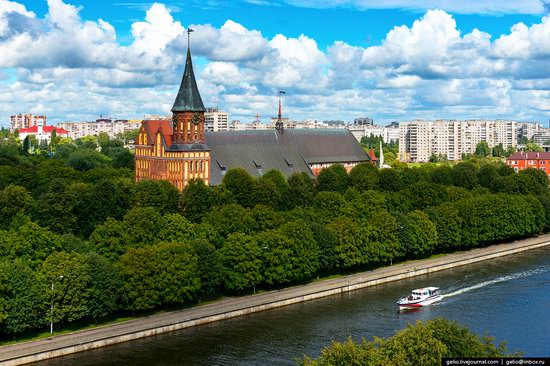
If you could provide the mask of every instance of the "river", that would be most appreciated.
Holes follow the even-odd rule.
[[[343,341],[350,335],[355,339],[390,336],[410,323],[441,317],[458,321],[480,335],[487,333],[496,337],[497,341],[506,341],[509,349],[523,351],[525,356],[550,356],[550,248],[544,248],[458,268],[299,304],[161,335],[45,361],[37,364],[45,365],[293,365],[295,359],[304,355],[317,356],[322,348],[333,340]],[[438,286],[445,295],[442,301],[432,306],[415,311],[398,312],[395,302],[401,295],[422,286]]]

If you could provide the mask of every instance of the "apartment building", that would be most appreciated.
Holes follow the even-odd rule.
[[[399,127],[396,123],[395,125],[381,126],[370,124],[365,124],[359,125],[355,123],[352,125],[343,125],[348,128],[355,138],[359,141],[364,137],[373,136],[377,136],[382,138],[385,143],[392,141],[396,142],[399,141],[400,133]]]
[[[40,123],[42,126],[46,126],[47,122],[47,117],[44,115],[34,115],[30,113],[18,113],[20,114],[10,116],[11,128],[11,133],[17,130],[22,129],[30,128],[36,126]]]
[[[142,120],[114,120],[106,118],[100,118],[93,122],[64,122],[58,123],[58,127],[62,128],[68,132],[68,137],[75,139],[81,138],[85,136],[96,136],[103,132],[107,134],[110,138],[115,138],[117,135],[126,131],[135,130],[140,129]]]
[[[452,161],[460,160],[464,154],[473,154],[479,142],[486,141],[490,148],[502,144],[504,148],[517,145],[517,130],[515,121],[490,120],[467,120],[463,121],[449,120],[442,120],[432,121],[419,120],[410,122],[399,123],[399,153],[401,161],[420,162],[427,162],[432,155],[443,156]]]
[[[517,122],[516,125],[517,133],[517,137],[518,143],[522,138],[526,138],[529,140],[533,139],[538,133],[544,130],[542,126],[543,125],[539,123],[527,122]]]
[[[212,108],[207,108],[205,114],[205,122],[204,126],[206,131],[211,131],[215,132],[220,131],[229,131],[228,117],[228,113],[220,110],[216,107]]]

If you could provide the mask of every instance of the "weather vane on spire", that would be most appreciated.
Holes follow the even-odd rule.
[[[190,28],[187,29],[188,39],[188,49],[190,49],[190,33],[193,32],[194,32],[194,30]]]

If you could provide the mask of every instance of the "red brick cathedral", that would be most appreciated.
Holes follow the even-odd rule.
[[[294,173],[305,173],[314,179],[320,170],[333,164],[341,164],[349,170],[358,164],[371,160],[348,129],[328,129],[316,130],[284,129],[283,123],[277,123],[276,128],[267,130],[205,132],[204,121],[205,109],[198,90],[193,70],[190,50],[188,49],[183,79],[172,109],[172,120],[147,120],[143,122],[138,134],[135,155],[135,171],[137,182],[143,179],[168,180],[181,191],[190,179],[201,179],[208,185],[219,185],[229,169],[238,167],[247,170],[253,177],[259,177],[273,169],[280,171],[285,177],[289,177]],[[281,119],[281,112],[279,108],[279,122]]]
[[[135,166],[136,182],[145,179],[152,179],[157,180],[164,179],[169,181],[181,191],[190,179],[199,178],[209,185],[210,157],[210,150],[205,142],[204,127],[204,118],[205,108],[198,90],[194,74],[190,50],[188,49],[186,59],[185,69],[180,87],[172,109],[172,120],[144,120],[139,131],[135,151]]]

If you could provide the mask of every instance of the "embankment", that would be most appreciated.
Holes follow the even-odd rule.
[[[467,252],[451,254],[441,257],[414,261],[375,270],[352,275],[255,295],[225,300],[184,310],[170,312],[120,323],[62,335],[51,338],[21,343],[0,348],[0,364],[5,365],[19,365],[115,344],[239,316],[342,293],[380,284],[435,272],[521,252],[550,245],[550,234],[537,237],[484,248],[475,249]]]

